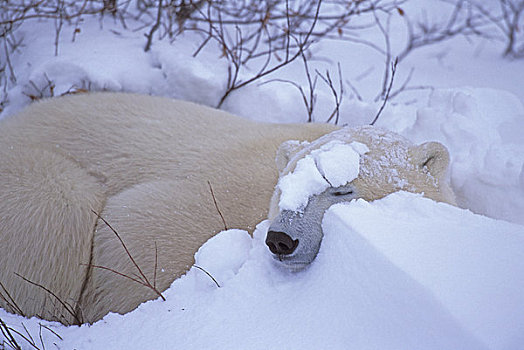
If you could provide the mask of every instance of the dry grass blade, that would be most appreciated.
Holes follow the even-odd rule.
[[[25,314],[17,304],[13,297],[10,294],[3,284],[0,281],[0,287],[2,288],[3,292],[4,293],[0,293],[0,297],[8,306],[12,308],[14,312],[25,317]]]
[[[17,342],[15,338],[11,332],[12,329],[6,325],[4,321],[0,318],[0,331],[6,340],[5,344],[9,345],[12,349],[20,350],[22,349],[20,345]]]
[[[55,298],[63,307],[67,312],[67,313],[71,315],[77,324],[81,324],[83,323],[81,319],[77,313],[75,313],[73,307],[65,302],[53,292],[49,289],[42,285],[32,281],[19,274],[15,272],[15,276],[16,275],[21,278],[28,283],[33,285],[42,289],[47,293]]]
[[[7,345],[9,345],[12,349],[21,350],[22,348],[18,343],[15,338],[13,334],[14,333],[26,341],[30,345],[35,349],[40,350],[29,333],[26,327],[22,323],[22,325],[28,336],[26,336],[12,327],[7,326],[4,321],[0,318],[0,330],[4,337],[7,341]]]
[[[213,281],[217,286],[219,288],[221,287],[215,278],[207,271],[203,268],[197,265],[192,265],[196,268],[202,271],[213,280]]]
[[[212,197],[215,207],[217,211],[221,218],[222,222],[224,226],[224,230],[228,230],[228,228],[224,217],[218,206],[214,192],[212,187],[210,181],[207,181]]]
[[[99,219],[103,221],[106,226],[113,232],[121,244],[130,260],[137,270],[139,274],[139,279],[137,279],[107,267],[95,265],[89,265],[92,267],[106,270],[133,281],[146,287],[150,289],[154,292],[164,301],[166,300],[164,296],[156,288],[149,280],[145,275],[142,270],[133,257],[117,231],[99,214],[93,210],[92,211]],[[155,273],[155,279],[156,277],[156,271]]]

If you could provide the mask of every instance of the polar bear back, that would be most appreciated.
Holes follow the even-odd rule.
[[[229,227],[252,230],[257,223],[267,216],[268,204],[278,176],[274,160],[277,147],[287,139],[313,140],[333,130],[335,126],[321,124],[283,125],[257,123],[217,110],[187,102],[156,97],[114,93],[95,93],[51,99],[35,103],[20,113],[0,121],[0,243],[3,250],[0,259],[0,281],[12,297],[0,299],[0,307],[29,316],[35,315],[67,324],[96,321],[109,312],[127,313],[144,301],[156,297],[145,287],[95,266],[107,267],[131,277],[137,273],[114,234],[93,212],[99,213],[117,229],[134,257],[150,277],[158,274],[158,287],[162,291],[191,266],[194,254],[200,245],[224,227],[214,203],[215,198]],[[158,258],[158,270],[154,270]]]

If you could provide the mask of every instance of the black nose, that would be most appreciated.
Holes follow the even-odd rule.
[[[299,242],[298,239],[294,240],[289,236],[283,232],[273,231],[268,231],[266,239],[266,244],[269,248],[272,253],[278,255],[288,255],[292,254],[298,245]]]

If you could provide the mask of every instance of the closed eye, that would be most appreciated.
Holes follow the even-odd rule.
[[[353,194],[353,191],[351,190],[341,190],[339,191],[334,191],[332,194],[336,196],[343,196],[351,194]]]

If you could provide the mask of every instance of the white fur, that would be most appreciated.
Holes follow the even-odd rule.
[[[328,134],[311,143],[296,144],[291,148],[285,145],[279,149],[277,159],[287,159],[288,163],[280,173],[280,181],[274,192],[270,206],[270,217],[272,221],[266,241],[271,248],[275,258],[293,270],[306,266],[314,260],[319,250],[323,236],[322,223],[324,212],[335,203],[346,202],[359,198],[371,201],[401,190],[418,193],[435,200],[455,204],[454,196],[446,178],[449,160],[449,155],[444,146],[436,142],[414,145],[399,135],[379,128],[366,126],[355,128],[345,128]],[[319,157],[323,154],[330,157],[328,149],[334,143],[339,146],[346,145],[349,149],[344,156],[337,154],[330,162],[331,171],[340,177],[337,181],[330,180],[329,173],[321,177],[319,166],[326,167],[319,161],[313,161],[313,155]],[[289,237],[288,243],[275,241],[275,233],[284,234]],[[276,249],[281,242],[286,249]],[[288,249],[290,242],[294,242],[292,251]],[[355,157],[349,157],[353,152]],[[357,154],[352,146],[356,147]]]
[[[337,128],[322,124],[284,125],[255,123],[217,110],[186,102],[147,96],[110,93],[98,93],[64,97],[35,103],[21,113],[0,121],[0,281],[26,316],[34,315],[68,324],[77,322],[51,294],[19,278],[16,273],[47,288],[72,307],[82,322],[94,322],[109,312],[127,313],[142,302],[157,297],[152,291],[112,272],[90,266],[103,266],[133,277],[138,273],[113,232],[91,212],[98,212],[118,231],[135,260],[153,284],[156,245],[158,262],[155,283],[161,292],[193,264],[193,255],[203,243],[224,227],[214,204],[208,181],[229,227],[252,230],[257,223],[267,217],[268,204],[278,177],[275,161],[276,149],[287,139],[313,140]],[[0,306],[10,311],[16,311],[8,302],[0,297]]]
[[[268,124],[252,122],[220,111],[191,103],[155,97],[113,93],[98,93],[63,97],[35,103],[19,114],[0,121],[0,276],[1,288],[0,306],[16,313],[15,302],[25,316],[38,316],[67,324],[78,323],[50,293],[23,280],[16,273],[46,288],[70,306],[81,322],[95,322],[109,312],[127,313],[143,302],[158,296],[150,290],[113,272],[92,266],[102,266],[133,278],[138,272],[115,235],[92,211],[101,214],[119,233],[133,257],[152,283],[155,275],[158,290],[163,291],[192,265],[194,254],[203,243],[224,228],[208,184],[229,227],[253,230],[256,224],[267,217],[270,199],[281,169],[283,175],[292,170],[297,160],[319,145],[337,139],[365,143],[373,155],[394,159],[405,157],[422,162],[425,166],[414,165],[409,174],[396,168],[399,181],[406,181],[406,189],[425,193],[431,199],[453,201],[441,191],[446,186],[441,178],[447,165],[447,153],[441,144],[428,144],[421,149],[410,147],[385,148],[369,130],[345,129],[326,135],[339,127],[322,124]],[[362,168],[359,177],[353,183],[365,199],[375,199],[399,189],[398,184],[384,184],[392,172],[379,173],[378,169]],[[277,149],[285,140],[299,140],[308,142],[287,143],[286,152],[277,156],[278,169],[274,161]]]

